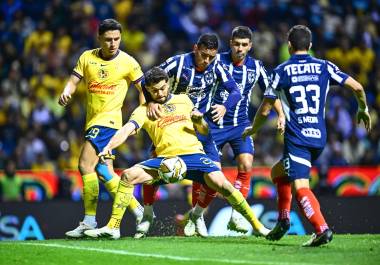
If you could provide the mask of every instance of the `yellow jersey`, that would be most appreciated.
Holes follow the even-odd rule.
[[[163,112],[163,116],[159,119],[154,121],[149,119],[146,114],[146,105],[141,105],[135,109],[130,118],[129,122],[133,122],[139,130],[141,128],[145,129],[153,142],[157,156],[161,157],[191,154],[200,153],[204,154],[203,147],[197,137],[190,114],[194,106],[191,100],[185,94],[175,95],[171,94],[169,99],[166,103],[162,104]]]
[[[131,82],[138,82],[143,76],[141,68],[137,61],[132,57],[123,51],[119,50],[115,56],[108,60],[101,59],[100,53],[100,48],[85,51],[80,57],[72,73],[83,80],[87,88],[87,104],[86,123],[85,130],[95,125],[118,129],[122,127],[122,114],[121,109],[129,86]]]

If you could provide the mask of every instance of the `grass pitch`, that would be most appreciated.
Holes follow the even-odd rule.
[[[19,241],[0,242],[0,265],[35,265],[39,264],[60,265],[88,264],[92,265],[125,264],[147,265],[194,264],[200,265],[229,264],[294,265],[315,265],[346,264],[360,265],[365,264],[380,264],[380,235],[334,235],[334,240],[328,245],[316,248],[305,248],[300,245],[310,237],[303,236],[285,236],[281,241],[271,242],[262,238],[248,237],[217,237],[204,239],[200,238],[168,237],[150,237],[138,240],[130,238],[125,238],[116,241],[106,240],[69,240]]]

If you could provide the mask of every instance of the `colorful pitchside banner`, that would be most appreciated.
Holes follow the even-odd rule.
[[[57,173],[50,171],[42,171],[20,170],[16,173],[23,181],[23,196],[25,201],[41,201],[59,197],[60,198],[71,199],[77,201],[81,200],[82,182],[79,172],[74,170]],[[328,188],[335,194],[339,196],[367,196],[380,195],[380,167],[331,167],[328,172],[327,177]],[[251,177],[251,186],[249,198],[275,198],[276,194],[275,186],[273,184],[270,177],[270,167],[256,167],[252,170]],[[161,186],[158,193],[158,198],[161,200],[177,198],[181,197],[174,197],[171,195],[179,193],[174,191],[176,188],[172,186]],[[313,188],[318,186],[320,178],[317,168],[312,168],[311,175],[311,185]],[[228,178],[233,180],[237,175],[237,168],[227,167],[222,170]],[[101,200],[109,200],[110,198],[104,187],[101,186]],[[66,196],[62,197],[58,192],[63,187],[69,189]],[[141,198],[141,188],[136,186],[135,195],[137,198]],[[180,184],[182,190],[191,184],[188,180]],[[0,171],[0,179],[5,176]]]

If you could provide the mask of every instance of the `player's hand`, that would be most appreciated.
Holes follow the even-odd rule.
[[[67,93],[64,92],[60,95],[58,103],[62,106],[66,106],[70,100],[71,99],[71,95]]]
[[[112,150],[107,148],[107,145],[98,155],[99,158],[102,163],[106,163],[106,159],[104,159],[108,156],[112,155]]]
[[[284,115],[282,115],[278,117],[277,122],[277,129],[280,134],[283,135],[285,131],[285,128],[286,120]]]
[[[360,123],[362,120],[367,131],[368,132],[370,132],[372,128],[371,118],[369,113],[368,109],[364,110],[360,109],[358,109],[356,117],[357,118],[357,122]]]
[[[152,102],[149,102],[147,108],[147,115],[149,119],[153,120],[160,119],[158,118],[162,117],[162,108],[160,104]]]
[[[198,110],[197,109],[193,109],[193,110],[190,115],[191,117],[192,122],[198,124],[200,124],[202,121],[203,117],[203,113],[202,113]]]
[[[227,111],[225,106],[223,105],[216,104],[210,107],[214,110],[211,111],[213,121],[216,122],[223,118],[226,112]]]
[[[250,127],[246,127],[242,134],[243,141],[244,139],[245,141],[246,137],[250,136],[254,136],[254,134],[252,126],[248,126]]]

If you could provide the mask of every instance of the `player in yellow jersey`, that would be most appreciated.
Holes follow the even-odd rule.
[[[132,134],[142,128],[146,130],[156,148],[157,157],[142,162],[130,168],[123,171],[116,196],[114,200],[111,218],[106,226],[98,229],[86,230],[85,235],[92,237],[106,237],[116,239],[120,238],[120,224],[126,208],[133,199],[134,185],[141,183],[151,184],[162,180],[158,174],[158,169],[161,162],[165,157],[178,156],[183,159],[187,167],[186,178],[207,184],[225,197],[234,209],[243,215],[260,235],[267,235],[269,231],[259,221],[242,195],[225,177],[218,166],[204,153],[203,148],[196,135],[196,130],[202,134],[208,134],[208,128],[202,114],[194,108],[192,101],[185,94],[175,95],[169,93],[169,78],[166,72],[158,67],[154,67],[145,74],[145,85],[153,100],[161,105],[164,114],[157,120],[151,120],[147,117],[146,104],[139,106],[132,114],[130,119],[112,138],[98,156],[107,156],[112,153],[112,150],[121,144]]]
[[[85,51],[80,57],[59,99],[59,104],[63,106],[67,105],[81,80],[86,83],[87,91],[87,102],[85,134],[85,142],[82,148],[79,160],[79,168],[83,181],[83,197],[85,214],[82,222],[74,230],[66,232],[66,236],[74,238],[82,237],[85,230],[96,228],[96,212],[99,190],[99,178],[113,197],[116,193],[120,177],[113,171],[113,163],[114,155],[110,154],[102,164],[97,154],[101,151],[118,129],[122,128],[122,114],[121,110],[129,85],[133,83],[140,93],[140,103],[145,102],[141,89],[141,80],[143,76],[140,66],[134,58],[119,49],[122,29],[120,23],[113,19],[106,19],[100,23],[98,30],[98,37],[100,48]],[[142,217],[142,208],[135,198],[129,208],[139,221]]]

